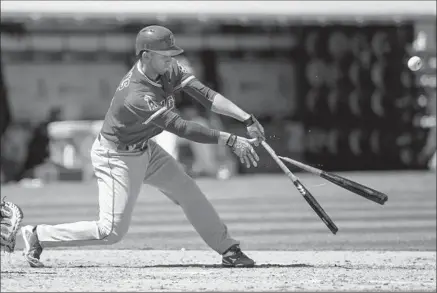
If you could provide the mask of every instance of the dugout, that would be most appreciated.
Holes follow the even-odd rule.
[[[71,1],[41,3],[30,1],[2,1],[2,27],[19,27],[22,33],[18,35],[2,30],[2,71],[8,90],[9,107],[13,121],[30,120],[38,125],[52,108],[62,108],[63,120],[100,120],[106,110],[117,82],[132,63],[134,38],[138,30],[147,24],[162,24],[173,30],[179,45],[185,49],[186,55],[199,78],[248,110],[256,114],[265,125],[272,146],[280,153],[314,164],[319,164],[328,170],[425,168],[431,147],[425,147],[430,129],[421,127],[417,121],[430,114],[430,102],[435,96],[435,68],[432,75],[432,59],[435,67],[435,3],[426,1],[402,2],[379,1],[377,6],[362,2],[331,2],[253,1],[242,4],[235,1],[187,2],[112,2],[110,6],[93,1],[85,5]],[[418,54],[426,58],[427,69],[414,75],[406,66],[407,57]],[[245,172],[274,172],[278,170],[273,162],[256,169],[240,169]],[[230,119],[223,119],[225,126],[240,133],[244,130]],[[261,156],[267,159],[268,155],[261,151]],[[185,100],[179,100],[179,105],[183,105]]]

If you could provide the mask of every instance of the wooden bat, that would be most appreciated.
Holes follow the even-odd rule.
[[[307,202],[316,213],[330,230],[334,234],[338,233],[338,229],[335,224],[312,195],[300,181],[285,165],[279,158],[276,154],[274,150],[264,141],[262,141],[262,145],[292,182]]]
[[[289,158],[285,157],[279,156],[279,158],[293,165],[298,167],[303,170],[319,176],[341,187],[359,195],[367,199],[375,202],[382,205],[388,200],[388,196],[385,194],[373,189],[341,176],[326,172],[322,170],[305,164]]]

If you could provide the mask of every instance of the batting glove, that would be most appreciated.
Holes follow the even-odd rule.
[[[237,136],[232,134],[226,143],[231,149],[240,159],[241,163],[246,165],[247,169],[252,165],[257,168],[257,162],[260,160],[258,155],[252,146],[252,144],[256,144],[257,138],[249,139]]]
[[[256,138],[255,145],[256,146],[258,146],[260,142],[265,141],[265,134],[264,129],[263,127],[255,117],[254,115],[251,115],[248,119],[243,122],[246,126],[248,134],[251,138]]]

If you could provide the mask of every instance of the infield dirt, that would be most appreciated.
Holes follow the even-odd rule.
[[[98,246],[45,250],[41,258],[47,267],[43,269],[30,269],[22,256],[23,243],[21,235],[17,239],[16,253],[9,257],[2,254],[1,267],[1,292],[24,291],[76,291],[80,292],[101,291],[309,291],[436,291],[436,183],[435,174],[420,171],[416,172],[348,172],[341,175],[389,194],[389,201],[383,206],[373,203],[309,174],[299,173],[299,177],[312,192],[340,229],[336,236],[331,233],[283,174],[236,177],[226,181],[199,178],[198,182],[228,226],[232,236],[241,241],[242,249],[258,263],[254,269],[226,269],[220,267],[221,257],[209,249],[192,227],[180,209],[164,196],[152,188],[144,186],[138,200],[129,232],[121,242],[111,246]],[[24,217],[23,225],[44,223],[55,224],[94,219],[98,216],[97,188],[95,180],[88,182],[57,182],[37,188],[28,188],[18,185],[1,186],[1,193],[23,209]]]
[[[256,267],[249,269],[227,269],[220,266],[220,256],[210,251],[164,251],[114,250],[54,250],[46,253],[42,259],[47,267],[40,269],[31,269],[25,262],[20,252],[8,256],[2,255],[1,280],[1,292],[24,291],[140,291],[317,291],[436,291],[436,253],[407,251],[388,252],[366,251],[359,252],[347,251],[320,251],[316,252],[302,251],[248,251],[247,253],[257,261]]]

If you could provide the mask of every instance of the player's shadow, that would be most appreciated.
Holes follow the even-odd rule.
[[[199,268],[226,268],[219,264],[172,264],[170,265],[158,265],[142,266],[145,268]],[[252,268],[305,268],[314,267],[314,266],[306,264],[254,264],[256,265]]]
[[[8,270],[4,271],[2,269],[1,274],[13,275],[17,275],[22,276],[31,274],[40,275],[55,275],[58,273],[56,272],[39,270],[29,271],[12,271]]]
[[[145,265],[137,266],[111,265],[107,266],[95,265],[85,265],[67,266],[70,268],[95,268],[102,267],[125,268],[206,268],[213,269],[218,268],[222,269],[226,268],[219,264],[191,264],[167,264]],[[253,268],[257,269],[258,268],[310,268],[314,267],[313,265],[303,264],[296,263],[298,264],[256,264]]]

